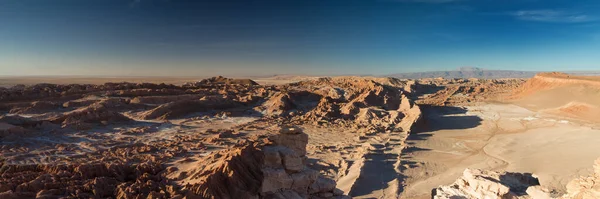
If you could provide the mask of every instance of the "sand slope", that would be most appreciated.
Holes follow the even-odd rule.
[[[531,110],[544,112],[560,116],[595,122],[600,122],[600,77],[580,76],[572,76],[560,73],[542,73],[529,80],[511,96],[511,102],[519,105]]]

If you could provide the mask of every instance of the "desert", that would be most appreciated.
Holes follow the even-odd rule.
[[[216,77],[176,85],[160,83],[42,84],[20,85],[2,88],[2,106],[0,153],[2,158],[0,196],[4,198],[430,198],[540,198],[581,198],[582,194],[598,194],[594,184],[575,190],[573,183],[580,176],[595,175],[591,166],[599,156],[600,127],[596,123],[600,117],[599,79],[556,73],[541,73],[529,79],[460,79],[428,78],[411,80],[386,77],[279,77],[266,80]],[[512,178],[527,179],[518,184]],[[287,81],[266,84],[274,79]],[[460,183],[446,188],[450,183]]]
[[[430,199],[600,199],[600,56],[600,1],[588,0],[282,0],[0,0],[0,199]]]

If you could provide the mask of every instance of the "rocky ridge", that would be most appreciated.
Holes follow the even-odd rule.
[[[336,78],[322,78],[290,84],[282,88],[256,109],[267,115],[288,117],[294,124],[312,123],[319,124],[334,125],[377,128],[385,131],[398,128],[397,124],[408,115],[419,114],[418,108],[406,95],[401,89],[380,83],[369,79],[340,77]]]

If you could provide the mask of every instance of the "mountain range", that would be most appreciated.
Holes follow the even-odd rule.
[[[425,72],[403,73],[397,73],[388,75],[384,75],[388,77],[393,77],[403,79],[435,78],[439,77],[446,78],[475,78],[486,79],[509,78],[530,78],[541,72],[553,72],[551,71],[527,71],[505,70],[490,70],[481,68],[473,67],[461,67],[456,70],[448,71],[435,71]],[[559,71],[561,72],[574,75],[579,75],[586,76],[593,75],[598,76],[600,75],[600,71]]]

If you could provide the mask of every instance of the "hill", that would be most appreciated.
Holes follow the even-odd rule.
[[[563,73],[554,73],[541,73],[528,80],[520,89],[516,90],[512,97],[515,102],[528,109],[537,110],[551,114],[591,121],[600,122],[600,77],[594,76],[576,76]]]

